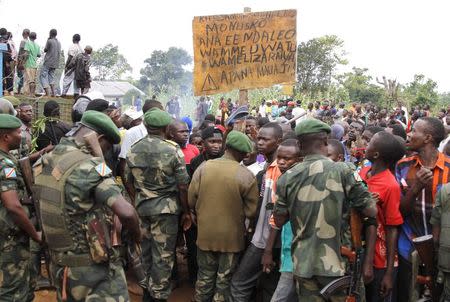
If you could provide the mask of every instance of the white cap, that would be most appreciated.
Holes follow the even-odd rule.
[[[135,120],[141,118],[143,115],[143,111],[137,111],[133,108],[129,108],[123,113],[132,119],[133,120]]]

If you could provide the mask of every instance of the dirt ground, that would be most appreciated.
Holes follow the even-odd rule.
[[[189,284],[186,280],[187,278],[187,271],[186,260],[181,252],[177,252],[178,272],[179,277],[180,275],[181,286],[173,290],[168,300],[170,302],[188,302],[192,301],[194,290]],[[56,292],[53,290],[41,290],[35,292],[35,297],[34,302],[56,302]],[[130,296],[131,302],[142,302],[142,290],[136,283],[130,282],[131,278],[127,278],[129,281],[128,288]]]

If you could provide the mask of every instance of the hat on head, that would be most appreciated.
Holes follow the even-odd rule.
[[[190,117],[186,116],[184,118],[183,116],[181,120],[187,124],[189,131],[190,132],[192,132],[193,124],[192,119]]]
[[[226,146],[227,146],[237,151],[245,153],[249,153],[253,151],[253,146],[251,141],[249,137],[240,131],[232,130],[228,135],[226,139]]]
[[[312,118],[310,119],[306,119],[299,122],[295,128],[295,133],[297,136],[305,134],[310,134],[323,132],[330,133],[331,129],[329,125],[317,119]]]
[[[232,113],[231,113],[227,120],[225,121],[225,125],[228,126],[229,124],[233,124],[236,120],[241,119],[245,117],[249,114],[248,111],[248,107],[244,105],[239,107]]]
[[[11,102],[5,98],[0,98],[0,113],[7,114],[15,116],[17,115],[17,113],[13,106]]]
[[[205,140],[209,138],[219,136],[217,137],[223,138],[223,134],[221,130],[215,127],[211,127],[213,126],[205,128],[201,132],[201,136],[203,140]]]
[[[1,114],[0,115],[0,129],[16,129],[20,127],[21,127],[22,124],[20,120],[14,116],[9,114],[5,114],[3,113]]]
[[[120,137],[119,130],[113,122],[110,117],[105,114],[104,113],[92,110],[87,110],[83,115],[80,123],[85,126],[90,128],[98,133],[107,136],[108,140],[114,144],[118,144],[120,141]]]
[[[19,106],[21,102],[19,99],[14,96],[8,95],[7,96],[3,96],[3,98],[7,100],[14,106]]]
[[[143,112],[141,111],[137,111],[133,108],[130,108],[124,112],[124,116],[125,115],[131,118],[133,121],[138,119],[142,117],[143,116]]]
[[[154,109],[148,110],[144,116],[144,121],[146,125],[147,126],[157,128],[161,128],[169,125],[173,120],[171,116],[165,111],[161,110],[157,108],[152,108]]]

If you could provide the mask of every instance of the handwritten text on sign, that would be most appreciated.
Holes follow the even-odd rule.
[[[229,91],[235,89],[245,89],[265,87],[280,83],[291,83],[295,81],[296,65],[296,10],[282,10],[278,11],[196,17],[193,21],[194,55],[194,95],[206,95]]]

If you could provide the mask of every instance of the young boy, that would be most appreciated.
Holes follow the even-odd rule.
[[[399,209],[400,203],[400,187],[391,171],[397,161],[401,159],[405,153],[405,147],[392,134],[382,131],[375,134],[370,141],[366,150],[365,157],[372,163],[372,167],[364,167],[360,173],[361,178],[367,183],[370,192],[378,195],[377,202],[377,207],[378,211],[377,218],[377,236],[374,253],[374,280],[366,286],[366,298],[368,302],[375,301],[396,301],[396,279],[398,263],[397,252],[398,230],[398,226],[403,223],[403,219]]]
[[[284,301],[291,302],[297,301],[297,297],[295,287],[292,271],[293,271],[293,265],[291,255],[291,245],[293,236],[290,222],[287,222],[283,227],[281,231],[281,265],[280,270],[281,274],[275,291],[270,302],[280,302]],[[281,173],[285,173],[289,169],[301,160],[299,147],[296,139],[287,139],[280,144],[277,151],[277,164]],[[272,251],[276,241],[276,239],[280,231],[275,225],[272,217],[270,223],[272,227],[269,236],[262,260],[263,264],[263,272],[269,273],[274,266]]]

